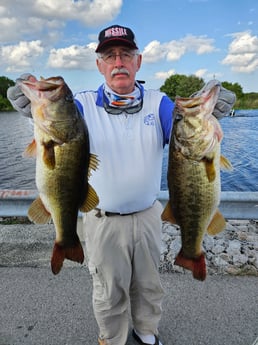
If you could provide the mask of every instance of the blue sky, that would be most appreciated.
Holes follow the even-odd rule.
[[[12,1],[0,0],[0,19],[1,23],[0,42],[0,74],[15,80],[21,73],[29,72],[38,77],[63,76],[73,92],[88,89],[95,89],[103,82],[103,78],[96,69],[95,61],[96,57],[95,50],[98,34],[101,29],[113,24],[129,26],[135,32],[138,45],[143,56],[143,64],[136,77],[146,81],[145,87],[157,89],[163,84],[166,78],[173,74],[197,75],[207,81],[213,78],[234,83],[239,83],[245,92],[258,92],[258,0],[75,0],[20,0]]]

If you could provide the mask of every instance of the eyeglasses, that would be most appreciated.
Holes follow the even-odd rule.
[[[123,63],[127,63],[131,62],[134,56],[138,55],[139,54],[128,52],[123,52],[119,54],[109,53],[101,55],[100,58],[104,60],[107,64],[114,64],[116,61],[116,59],[119,55],[119,57],[122,62]]]

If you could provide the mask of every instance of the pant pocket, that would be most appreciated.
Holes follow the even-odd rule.
[[[94,303],[100,304],[104,303],[106,295],[106,284],[104,280],[103,275],[98,267],[94,265],[89,263],[88,268],[93,280],[93,295]]]

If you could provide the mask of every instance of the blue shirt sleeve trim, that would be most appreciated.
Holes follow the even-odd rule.
[[[76,99],[74,99],[75,104],[78,110],[81,115],[82,117],[83,115],[83,108],[81,103]]]
[[[97,96],[96,105],[99,106],[103,107],[103,84],[98,88],[97,92]]]
[[[173,120],[172,122],[173,117],[174,103],[168,96],[163,96],[163,97],[160,103],[159,111],[159,115],[162,129],[163,133],[163,145],[168,144],[169,142],[172,126]]]

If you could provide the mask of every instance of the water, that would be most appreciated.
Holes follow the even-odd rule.
[[[229,191],[258,191],[258,154],[257,150],[258,146],[258,109],[253,111],[238,111],[235,117],[224,118],[221,122],[224,133],[224,139],[222,143],[222,152],[231,162],[234,168],[233,172],[221,172],[222,182],[222,190]]]
[[[35,178],[35,159],[22,157],[22,154],[26,147],[33,139],[33,128],[29,119],[22,116],[16,112],[0,112],[0,189],[36,189],[34,180]]]
[[[227,117],[220,120],[224,135],[221,148],[221,152],[231,163],[233,167],[233,171],[221,171],[221,187],[223,191],[258,191],[258,155],[257,151],[258,147],[258,109],[253,110],[237,110],[234,117]],[[166,147],[164,152],[161,190],[167,190],[166,175],[167,165],[168,147]]]
[[[220,121],[224,132],[224,138],[222,144],[222,152],[232,163],[234,170],[230,172],[221,171],[222,191],[258,191],[258,155],[257,151],[258,145],[258,109],[245,111],[241,110],[236,111],[235,117],[229,117],[225,118]],[[33,129],[29,120],[15,112],[6,113],[4,111],[0,116],[0,189],[36,189],[35,182],[35,159],[22,157],[22,154],[27,145],[32,141],[33,135]],[[164,151],[163,165],[161,187],[162,191],[167,189],[166,178],[168,147],[166,147]]]

